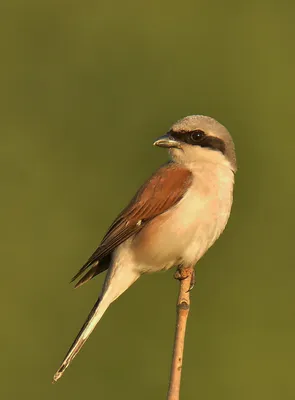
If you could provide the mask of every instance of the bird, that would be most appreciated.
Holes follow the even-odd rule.
[[[80,278],[74,287],[79,287],[104,271],[107,271],[101,292],[91,311],[60,366],[53,378],[53,383],[59,379],[82,347],[109,306],[143,274],[167,270],[173,268],[193,267],[220,236],[228,221],[232,206],[234,181],[237,165],[234,142],[228,130],[220,123],[211,117],[200,115],[190,115],[179,120],[173,124],[166,134],[155,140],[154,145],[168,149],[169,161],[160,167],[139,189],[128,205],[115,219],[96,250],[73,278],[72,282]]]

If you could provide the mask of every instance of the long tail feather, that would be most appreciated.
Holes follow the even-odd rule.
[[[61,365],[53,377],[53,383],[55,383],[63,374],[66,369],[80,350],[109,306],[110,304],[138,279],[139,273],[127,267],[121,267],[117,265],[111,267],[108,271],[101,297],[96,302],[86,320],[65,357]]]
[[[90,335],[94,328],[101,318],[106,309],[108,305],[106,303],[104,307],[100,307],[101,302],[99,297],[78,334],[69,350],[64,359],[61,365],[55,374],[53,378],[53,383],[55,383],[63,374],[66,369],[80,350]]]

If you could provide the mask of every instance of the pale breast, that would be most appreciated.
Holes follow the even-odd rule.
[[[200,184],[199,195],[206,198],[202,212],[202,215],[198,216],[195,222],[195,232],[191,241],[184,252],[184,258],[185,262],[195,264],[213,244],[218,238],[223,231],[227,223],[231,210],[233,194],[234,174],[229,168],[220,168],[208,171],[204,176],[196,170],[196,181],[195,190],[198,191],[198,183]],[[205,175],[208,179],[202,179]]]
[[[178,204],[149,222],[133,240],[132,247],[136,261],[140,264],[145,271],[153,271],[170,268],[182,262],[189,265],[196,263],[219,236],[226,225],[230,212],[232,202],[233,172],[227,168],[214,168],[202,165],[195,167],[192,171],[194,176],[192,185],[183,198]]]

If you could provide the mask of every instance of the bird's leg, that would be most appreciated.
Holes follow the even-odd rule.
[[[191,267],[184,267],[183,265],[179,265],[181,266],[178,266],[176,271],[174,275],[174,278],[180,281],[185,279],[190,278],[191,282],[190,281],[190,286],[188,291],[190,291],[192,290],[194,286],[196,281],[195,276],[195,270],[190,268]]]

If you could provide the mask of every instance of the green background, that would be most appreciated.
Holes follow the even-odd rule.
[[[294,147],[295,3],[280,1],[148,1],[112,1],[2,0],[0,5],[1,85],[0,151],[1,205],[1,331],[0,395],[2,399],[165,399],[168,380],[175,321],[175,304],[178,285],[173,279],[173,271],[143,277],[110,308],[81,353],[56,385],[51,384],[52,376],[94,302],[102,284],[102,276],[75,292],[68,282],[98,244],[109,225],[144,180],[168,158],[166,152],[152,147],[153,139],[164,133],[175,120],[190,114],[203,114],[213,116],[228,127],[236,143],[239,168],[236,178],[235,199],[232,215],[226,231],[197,267],[197,283],[193,293],[186,342],[181,399],[268,400],[295,399],[294,360],[295,356],[294,183]]]

